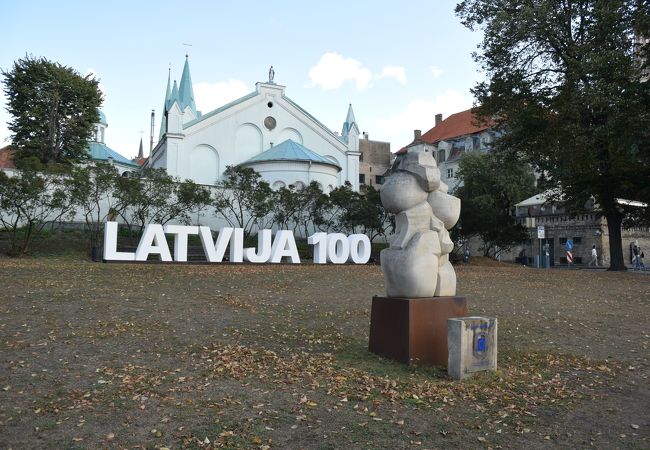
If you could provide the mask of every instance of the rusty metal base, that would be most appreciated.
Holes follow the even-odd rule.
[[[369,350],[374,353],[401,362],[414,365],[437,365],[446,366],[448,357],[447,340],[447,318],[467,316],[467,303],[464,297],[405,298],[374,296],[372,302],[369,344]]]

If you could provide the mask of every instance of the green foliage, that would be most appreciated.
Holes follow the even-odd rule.
[[[639,45],[633,37],[650,37],[650,3],[634,0],[557,2],[553,0],[526,2],[514,0],[465,0],[455,9],[466,27],[482,29],[485,37],[476,58],[487,75],[487,81],[478,84],[474,90],[481,116],[495,119],[506,132],[497,145],[498,150],[522,155],[542,176],[541,187],[557,187],[566,202],[581,205],[593,195],[607,220],[610,238],[611,269],[625,269],[621,246],[620,226],[625,213],[616,202],[617,198],[650,201],[650,112],[650,90],[647,83],[650,55],[650,45]]]
[[[117,200],[114,195],[116,182],[120,177],[115,167],[105,163],[98,163],[88,166],[75,166],[67,180],[67,188],[77,209],[84,217],[90,240],[91,247],[99,247],[102,242],[104,223],[108,220],[114,220],[117,214],[123,210],[125,205]]]
[[[65,178],[59,175],[38,172],[34,170],[24,170],[11,176],[0,170],[0,223],[5,231],[9,231],[10,241],[9,254],[14,255],[23,255],[29,253],[33,236],[41,231],[46,224],[56,222],[66,215],[72,213],[72,201],[65,185]]]
[[[385,238],[394,225],[394,216],[386,211],[381,203],[380,192],[372,186],[362,184],[360,193],[356,198],[357,201],[352,204],[348,214],[348,220],[361,228],[363,233],[368,235],[371,241],[380,236]]]
[[[243,228],[246,235],[250,235],[252,227],[257,223],[263,223],[265,219],[273,209],[273,193],[268,183],[262,180],[261,175],[252,169],[238,166],[228,166],[224,174],[224,179],[218,183],[213,195],[213,204],[218,215],[222,217],[232,226]]]
[[[497,252],[505,250],[524,241],[527,236],[526,229],[516,222],[512,214],[515,204],[535,194],[535,179],[526,165],[520,161],[498,153],[485,153],[474,152],[466,154],[461,160],[457,176],[463,184],[456,190],[455,195],[461,199],[462,206],[459,224],[455,231],[460,237],[467,238],[479,235],[484,244],[483,250],[486,256],[497,256]]]
[[[11,70],[1,72],[4,76],[4,91],[8,101],[7,109],[12,118],[8,125],[11,132],[17,160],[27,157],[35,157],[45,164],[54,161],[68,163],[87,158],[87,141],[91,136],[94,125],[99,119],[98,110],[103,100],[98,87],[98,81],[92,75],[82,76],[73,69],[45,59],[28,56],[15,62]]]
[[[118,177],[115,181],[115,196],[118,200],[119,207],[115,209],[124,220],[131,231],[133,226],[141,229],[148,223],[166,224],[172,220],[187,224],[191,223],[191,213],[197,212],[210,203],[210,194],[207,188],[188,180],[181,183],[176,179],[167,174],[164,169],[144,169],[139,176],[131,177]]]
[[[379,191],[372,186],[362,185],[359,192],[352,191],[351,184],[347,183],[335,189],[328,195],[321,196],[315,204],[313,214],[314,224],[324,231],[334,230],[350,234],[360,232],[368,235],[371,240],[381,236],[386,236],[393,226],[393,216],[385,211],[381,202]]]
[[[322,198],[325,196],[317,182],[313,181],[307,186],[300,188],[296,188],[293,186],[283,187],[273,193],[272,203],[274,207],[272,216],[273,222],[277,224],[279,228],[286,229],[301,230],[304,236],[309,235],[314,223],[314,216],[318,214],[319,209],[322,204]]]

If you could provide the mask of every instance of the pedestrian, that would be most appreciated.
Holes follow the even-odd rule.
[[[597,257],[598,257],[596,247],[595,245],[592,246],[591,255],[591,259],[588,265],[589,266],[593,265],[592,264],[597,267],[598,266],[598,262]]]
[[[469,263],[470,253],[470,252],[469,248],[466,247],[463,258],[463,260],[465,263]]]
[[[645,255],[642,251],[641,254],[639,256],[639,270],[641,270],[645,271],[645,263],[643,262],[643,258],[645,258]]]
[[[633,255],[632,262],[633,268],[634,270],[639,269],[640,265],[639,264],[639,247],[636,245],[634,245],[633,250]]]

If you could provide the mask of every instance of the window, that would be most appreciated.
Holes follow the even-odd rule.
[[[359,183],[361,184],[365,184],[365,174],[359,174]]]
[[[447,171],[447,178],[450,179],[454,177],[454,172],[453,168],[448,168]]]
[[[375,177],[375,183],[378,184],[383,184],[383,176],[377,175]]]
[[[582,238],[580,237],[574,237],[573,240],[574,244],[580,244],[582,240]]]
[[[445,150],[443,149],[438,151],[438,163],[441,163],[445,161]]]

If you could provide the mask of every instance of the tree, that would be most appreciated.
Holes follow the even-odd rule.
[[[320,197],[314,211],[314,222],[317,227],[326,232],[335,231],[340,232],[353,233],[356,226],[351,217],[349,212],[351,208],[357,201],[359,194],[353,190],[351,185],[347,180],[345,184],[334,189],[327,195]]]
[[[387,237],[387,233],[394,227],[394,216],[386,211],[381,202],[380,191],[369,185],[362,185],[360,195],[353,197],[355,201],[352,202],[348,210],[348,220],[353,224],[362,228],[362,233],[368,235],[371,241],[380,236]]]
[[[115,195],[116,181],[121,178],[114,166],[106,163],[97,163],[89,166],[75,166],[67,182],[67,187],[75,205],[84,218],[89,234],[91,249],[97,249],[102,245],[105,221],[113,219],[124,210],[125,205],[120,203]]]
[[[499,253],[523,242],[527,236],[527,229],[516,222],[513,213],[515,204],[535,194],[535,179],[526,164],[499,153],[489,153],[471,152],[462,157],[457,175],[462,183],[453,194],[461,199],[462,207],[457,234],[465,238],[479,236],[483,242],[483,249],[485,256],[497,257]]]
[[[243,228],[246,235],[250,235],[254,225],[261,222],[272,210],[272,201],[273,193],[268,183],[262,180],[261,175],[251,168],[246,168],[239,166],[227,166],[224,179],[217,183],[217,188],[214,192],[213,203],[218,214],[222,216],[231,226]]]
[[[139,177],[118,177],[115,182],[115,194],[120,206],[119,210],[131,233],[134,225],[141,229],[148,223],[165,224],[173,220],[186,224],[191,223],[191,213],[196,212],[210,202],[210,193],[208,189],[189,180],[179,183],[178,180],[168,175],[164,169],[153,169],[149,168],[143,170]]]
[[[98,110],[103,100],[97,81],[92,75],[82,76],[73,69],[45,59],[27,56],[14,62],[13,68],[9,71],[2,71],[4,78],[4,92],[8,100],[7,109],[12,118],[8,124],[9,129],[12,133],[12,143],[16,151],[17,159],[30,156],[37,156],[43,163],[52,162],[74,162],[87,157],[87,141],[91,136],[94,125],[99,119]]]
[[[32,168],[26,168],[13,176],[7,175],[4,171],[0,171],[0,223],[5,230],[10,232],[10,246],[9,253],[13,255],[21,255],[29,253],[31,242],[34,234],[39,233],[47,223],[56,222],[64,216],[73,212],[71,200],[64,182],[65,178],[61,175],[57,174],[42,173]]]
[[[583,205],[590,196],[594,197],[608,224],[611,261],[610,270],[625,270],[621,241],[621,224],[625,214],[617,199],[650,201],[650,89],[646,81],[650,58],[650,46],[639,38],[650,36],[650,2],[635,0],[539,0],[523,2],[519,0],[464,0],[455,9],[465,26],[483,30],[484,38],[476,58],[487,75],[487,81],[479,83],[473,91],[479,105],[478,111],[483,118],[491,118],[506,131],[496,145],[497,150],[522,155],[541,174],[540,187],[557,187],[566,206]]]
[[[284,186],[273,193],[274,200],[273,201],[275,207],[272,214],[274,224],[280,228],[286,230],[297,226],[297,218],[301,209],[301,204],[300,199],[293,186],[285,187]]]

